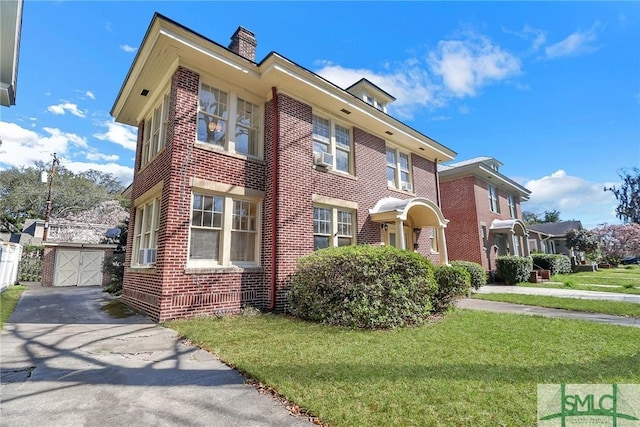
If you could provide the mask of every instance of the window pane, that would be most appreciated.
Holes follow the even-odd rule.
[[[331,216],[330,209],[324,208],[314,208],[314,234],[330,234],[331,227],[330,226],[330,218]]]
[[[233,231],[231,234],[231,253],[230,257],[231,261],[240,261],[255,262],[255,243],[257,234],[254,232],[249,232]]]
[[[353,236],[352,229],[352,212],[337,210],[337,222],[338,220],[337,228],[337,232],[339,236]]]
[[[317,250],[329,247],[329,237],[327,236],[314,236],[314,250]]]
[[[198,140],[223,146],[226,140],[226,121],[201,113],[198,116]]]
[[[404,154],[405,153],[400,153],[399,157],[400,169],[403,170],[408,171],[409,169],[409,160],[408,155]]]
[[[348,237],[339,237],[338,240],[338,246],[340,247],[350,245],[352,244],[352,238]]]
[[[191,231],[190,253],[189,255],[190,259],[206,259],[218,261],[219,259],[219,246],[220,232],[216,230],[194,229],[193,227]]]
[[[321,143],[317,141],[314,141],[313,144],[313,151],[316,152],[323,152],[327,153],[329,149],[329,147],[327,144]]]
[[[348,128],[343,127],[339,125],[335,125],[335,140],[337,146],[346,150],[350,150],[350,133]]]
[[[392,166],[395,168],[396,165],[395,150],[394,150],[387,148],[386,153],[387,165]]]
[[[336,170],[344,172],[349,172],[349,153],[345,151],[340,150],[336,150]]]
[[[402,171],[400,175],[401,175],[401,182],[404,183],[409,183],[409,173],[404,171]]]
[[[330,124],[329,120],[325,119],[319,117],[314,115],[313,118],[313,139],[324,142],[328,144],[330,141]]]
[[[391,185],[395,185],[395,168],[389,167],[388,165],[387,170],[387,179],[389,184]]]

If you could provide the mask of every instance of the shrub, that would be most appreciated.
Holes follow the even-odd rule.
[[[560,274],[566,274],[571,273],[571,261],[569,257],[565,255],[557,254],[532,254],[531,257],[533,261],[533,265],[541,269],[550,270],[551,275]]]
[[[295,316],[308,320],[355,328],[390,328],[421,323],[430,315],[432,307],[431,300],[437,288],[433,273],[433,267],[430,261],[418,254],[386,246],[378,247],[360,245],[323,249],[301,258],[296,271],[292,276],[290,288],[287,297],[289,305],[288,309]]]
[[[487,274],[483,266],[480,264],[468,261],[457,260],[450,262],[452,266],[464,268],[470,275],[470,286],[474,289],[478,289],[487,283]]]
[[[459,296],[466,295],[469,290],[471,279],[471,274],[464,267],[458,266],[453,266],[441,265],[435,267],[435,277],[438,287],[436,294],[433,300],[434,311],[442,313],[448,310]]]
[[[528,257],[506,256],[500,256],[496,258],[496,267],[498,276],[504,280],[506,284],[511,285],[521,282],[525,282],[529,280],[530,274],[533,268],[532,258]]]

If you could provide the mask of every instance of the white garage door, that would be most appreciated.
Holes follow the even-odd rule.
[[[56,262],[54,286],[98,286],[102,285],[102,267],[104,256],[104,252],[100,251],[86,251],[58,250],[56,253]]]

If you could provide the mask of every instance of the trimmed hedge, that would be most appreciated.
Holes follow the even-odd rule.
[[[470,287],[476,290],[483,286],[483,285],[487,284],[487,273],[482,265],[474,262],[460,260],[456,260],[451,262],[451,266],[461,267],[468,271],[470,275]]]
[[[511,285],[528,281],[530,277],[530,273],[533,268],[533,263],[532,258],[528,257],[506,256],[500,256],[496,258],[496,271],[498,276],[504,280],[506,284]]]
[[[552,275],[559,274],[566,274],[571,273],[571,261],[569,257],[565,255],[559,254],[533,254],[531,255],[533,262],[534,268],[537,267],[542,268],[540,269],[550,270]]]
[[[432,308],[431,300],[437,289],[431,262],[419,254],[386,246],[375,247],[366,245],[355,245],[320,250],[299,259],[297,269],[291,278],[291,284],[287,296],[289,313],[303,319],[348,327],[378,329],[420,324],[431,314]]]
[[[438,285],[437,291],[433,301],[434,311],[441,313],[447,311],[454,303],[457,298],[467,294],[469,290],[471,281],[471,275],[468,270],[461,266],[454,266],[440,265],[435,267],[434,275]]]

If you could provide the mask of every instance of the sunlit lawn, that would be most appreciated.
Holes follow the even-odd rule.
[[[167,324],[188,339],[217,354],[227,363],[275,390],[332,426],[517,426],[536,425],[536,386],[540,383],[640,383],[640,329],[568,320],[459,310],[434,323],[422,327],[384,331],[358,331],[308,323],[277,315],[242,316],[214,319],[204,318],[174,321]]]
[[[568,288],[572,289],[635,294],[640,294],[640,267],[633,266],[608,269],[600,269],[594,272],[582,272],[566,274],[560,274],[552,276],[550,282],[540,283],[521,283],[517,286],[533,287]],[[596,286],[598,285],[609,285],[607,286]]]
[[[547,296],[535,295],[528,295],[508,293],[497,293],[485,294],[475,293],[472,298],[478,299],[512,303],[555,308],[578,311],[640,318],[640,304],[636,303],[619,301],[599,300],[593,300]]]
[[[0,330],[2,328],[14,310],[19,300],[21,295],[26,288],[23,286],[8,286],[0,295]]]

